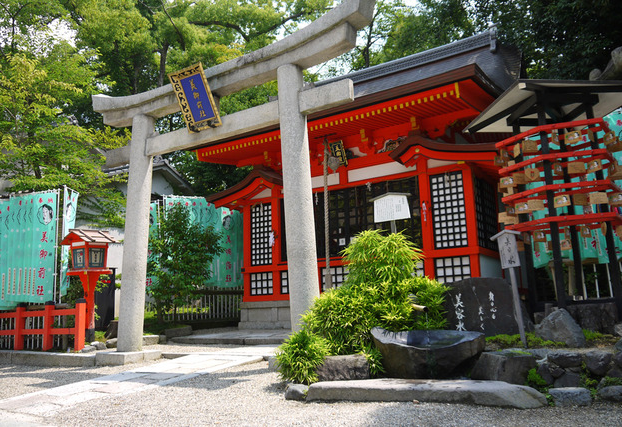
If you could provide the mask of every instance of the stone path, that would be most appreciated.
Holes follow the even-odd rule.
[[[39,425],[32,416],[48,416],[69,406],[73,406],[91,400],[113,395],[125,395],[186,380],[197,376],[207,374],[231,367],[266,360],[275,353],[276,345],[259,345],[235,348],[211,353],[196,353],[133,369],[118,374],[106,376],[5,399],[0,401],[0,425],[5,426],[34,426]]]

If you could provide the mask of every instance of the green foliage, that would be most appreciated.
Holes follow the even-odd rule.
[[[600,387],[618,386],[622,386],[622,378],[605,376],[606,377],[603,377],[600,383]]]
[[[501,334],[485,338],[488,344],[496,344],[498,347],[503,348],[522,347],[522,342],[519,334],[510,335],[506,334]],[[532,332],[525,332],[528,348],[547,347],[566,347],[565,342],[556,342],[548,340],[544,340],[538,337]]]
[[[305,334],[311,334],[326,339],[329,352],[333,355],[364,354],[369,362],[372,376],[383,372],[381,353],[374,346],[370,331],[374,326],[393,331],[407,330],[419,328],[436,328],[444,326],[446,322],[442,308],[446,286],[424,277],[412,277],[416,263],[421,257],[421,252],[400,233],[384,235],[381,230],[368,230],[360,233],[344,251],[344,260],[348,266],[348,275],[345,282],[341,287],[324,292],[302,319]],[[413,312],[411,295],[416,295],[418,303],[429,306],[429,313]],[[296,359],[306,357],[304,351],[288,357],[307,367],[307,362]],[[305,378],[305,382],[313,382],[312,378]],[[282,374],[286,379],[288,374]]]
[[[379,283],[383,282],[396,283],[406,279],[410,279],[416,267],[416,263],[423,258],[422,252],[400,232],[384,235],[381,230],[365,230],[358,234],[354,242],[344,249],[342,253],[344,262],[348,265],[348,273],[345,283],[347,285],[357,285],[367,283]],[[387,297],[392,297],[392,291],[389,287]]]
[[[53,59],[48,57],[43,60],[31,59],[25,54],[16,54],[6,58],[7,62],[0,64],[0,149],[3,154],[0,158],[0,178],[12,182],[12,191],[40,191],[67,186],[79,192],[82,200],[98,199],[102,209],[90,211],[100,221],[92,221],[102,225],[119,225],[123,206],[122,194],[115,190],[113,184],[120,179],[108,177],[102,170],[105,158],[100,150],[116,148],[128,142],[128,135],[124,132],[105,130],[90,130],[77,125],[70,116],[64,114],[64,108],[84,92],[81,87],[91,83],[92,73],[79,71],[81,66],[86,69],[84,62],[62,50],[63,55]],[[58,73],[59,61],[64,58],[65,75]],[[78,210],[78,219],[84,220],[84,209]]]
[[[149,245],[152,256],[148,263],[148,275],[154,276],[158,279],[146,291],[155,299],[160,321],[162,311],[172,309],[176,312],[176,307],[186,304],[188,300],[193,295],[193,291],[202,287],[205,281],[211,276],[210,265],[213,258],[223,250],[220,243],[221,235],[214,231],[213,227],[197,224],[192,222],[189,209],[182,205],[176,205],[159,215],[161,219],[157,232],[150,236]]]
[[[330,355],[329,346],[327,340],[303,328],[299,331],[291,335],[279,348],[275,355],[277,360],[280,374],[283,379],[293,381],[299,383],[309,384],[318,380],[315,369],[322,364],[326,356]]]
[[[537,368],[533,368],[528,371],[528,373],[526,381],[526,385],[531,387],[543,393],[547,392],[549,387],[548,383],[545,381],[541,375],[537,373]]]
[[[604,338],[604,334],[601,333],[601,332],[589,330],[590,329],[582,329],[583,334],[588,342],[593,341],[591,342],[600,340]]]

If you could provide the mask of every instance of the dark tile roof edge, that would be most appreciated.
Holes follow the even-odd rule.
[[[345,75],[332,78],[314,83],[318,86],[345,79],[350,79],[355,83],[378,78],[406,69],[413,68],[441,60],[476,49],[489,46],[492,51],[496,50],[496,27],[491,27],[489,30],[451,43],[428,50],[354,72]]]

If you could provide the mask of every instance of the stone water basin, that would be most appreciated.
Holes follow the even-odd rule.
[[[483,333],[468,331],[442,330],[420,330],[393,332],[377,327],[370,330],[376,346],[383,356],[383,364],[387,377],[412,379],[423,378],[427,379],[436,378],[449,378],[459,366],[466,362],[476,359],[483,351],[485,347],[485,337]]]

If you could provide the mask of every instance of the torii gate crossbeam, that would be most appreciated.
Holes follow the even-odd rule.
[[[107,167],[129,163],[128,192],[123,262],[123,282],[119,318],[118,352],[140,351],[142,344],[150,201],[153,156],[183,149],[191,149],[228,136],[233,136],[271,124],[281,123],[285,216],[288,246],[291,324],[294,330],[298,330],[300,317],[319,294],[319,284],[316,264],[311,182],[306,121],[306,114],[353,100],[353,86],[350,80],[335,83],[330,86],[303,91],[302,70],[324,62],[350,50],[355,46],[357,31],[372,21],[375,0],[345,0],[342,4],[302,29],[269,46],[206,70],[205,74],[215,98],[278,79],[279,101],[222,117],[223,126],[191,135],[180,131],[158,136],[154,129],[155,119],[179,111],[179,106],[170,84],[144,93],[123,97],[93,96],[93,109],[103,115],[104,123],[116,127],[132,126],[132,139],[130,145],[107,153]]]

